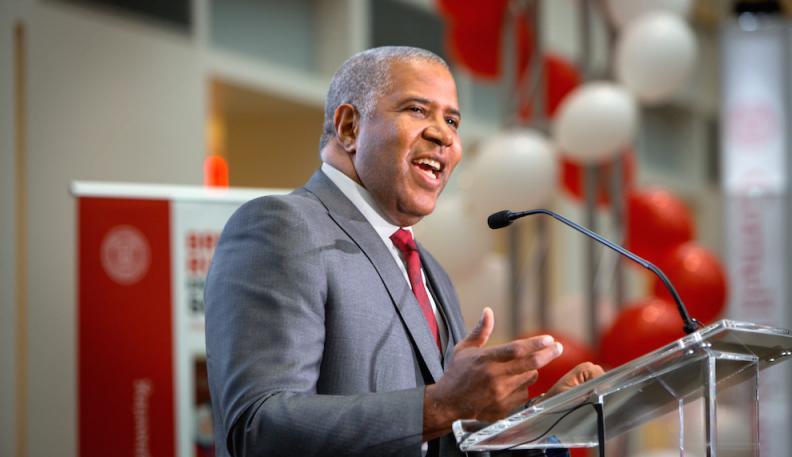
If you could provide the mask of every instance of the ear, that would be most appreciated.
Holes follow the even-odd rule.
[[[356,143],[359,126],[360,115],[356,108],[350,104],[346,103],[338,106],[334,113],[334,125],[336,133],[336,139],[344,150],[350,154],[356,152]]]

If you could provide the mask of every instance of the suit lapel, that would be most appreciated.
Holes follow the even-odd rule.
[[[449,332],[449,340],[446,346],[443,360],[446,365],[450,361],[453,354],[454,345],[463,339],[465,335],[465,330],[463,318],[459,312],[459,306],[451,284],[442,272],[442,268],[420,243],[418,245],[422,263],[427,278],[437,297],[437,305],[441,307]]]
[[[417,301],[402,273],[396,264],[390,252],[374,229],[357,209],[329,179],[321,171],[317,171],[304,187],[319,199],[328,210],[329,215],[348,236],[356,243],[372,264],[381,278],[397,310],[434,382],[442,376],[443,370],[438,349]]]

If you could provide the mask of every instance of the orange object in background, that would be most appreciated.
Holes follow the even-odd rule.
[[[208,187],[229,187],[229,168],[225,158],[219,155],[208,155],[204,162],[204,185]]]

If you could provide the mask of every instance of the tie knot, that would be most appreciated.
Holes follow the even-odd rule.
[[[392,234],[390,238],[396,247],[404,254],[417,250],[416,244],[410,231],[401,228]]]

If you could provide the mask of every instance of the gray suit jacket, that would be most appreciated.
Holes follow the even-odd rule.
[[[367,220],[320,170],[300,189],[287,196],[263,197],[244,204],[227,222],[216,250],[205,288],[208,367],[218,456],[394,455],[421,456],[423,386],[438,381],[444,369],[440,354],[407,281],[388,250]],[[448,364],[455,344],[464,337],[464,326],[454,288],[444,270],[424,249],[419,247],[426,277],[448,325],[449,340],[443,360]],[[430,454],[458,455],[451,435],[430,444]]]

